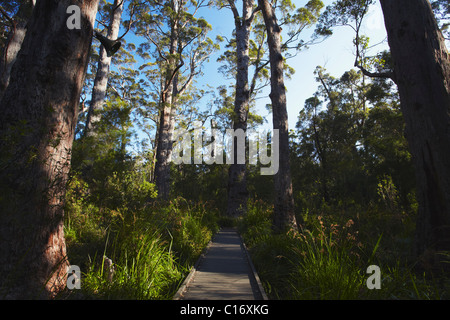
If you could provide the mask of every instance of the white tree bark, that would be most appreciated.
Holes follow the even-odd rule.
[[[88,136],[95,135],[95,124],[101,120],[101,116],[100,112],[102,109],[106,94],[110,69],[112,57],[108,57],[105,49],[102,44],[100,47],[100,53],[96,75],[92,92],[92,95],[85,126],[85,135]],[[107,38],[111,40],[115,40],[118,38],[125,0],[114,0],[113,9],[111,13],[110,23],[108,27],[108,31]]]

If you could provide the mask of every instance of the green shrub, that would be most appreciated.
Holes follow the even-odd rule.
[[[129,241],[124,243],[115,243],[116,248],[115,253],[112,257],[114,264],[114,270],[112,273],[104,265],[105,257],[102,259],[100,264],[93,263],[83,279],[83,289],[87,296],[93,295],[98,298],[109,299],[168,299],[175,293],[180,282],[182,281],[185,270],[178,262],[174,254],[171,250],[171,245],[168,246],[156,233],[151,233],[147,234],[131,235]]]
[[[82,298],[121,299],[169,299],[174,294],[193,264],[218,228],[217,221],[217,211],[206,203],[191,203],[182,198],[178,198],[166,203],[156,202],[152,204],[136,201],[135,193],[137,189],[123,187],[124,193],[120,201],[111,206],[111,202],[105,201],[105,207],[99,208],[90,202],[88,185],[75,177],[71,183],[67,194],[66,219],[65,227],[69,261],[81,267],[84,272],[82,279]],[[104,267],[104,256],[110,257],[114,263],[115,271],[113,277],[109,279]],[[149,187],[148,191],[152,193],[153,187]],[[118,179],[117,175],[111,179]],[[117,180],[114,185],[119,185]]]
[[[249,249],[253,261],[267,293],[271,299],[447,299],[450,282],[446,277],[435,278],[430,274],[414,272],[413,265],[399,258],[403,256],[395,240],[394,226],[385,229],[387,234],[376,233],[381,229],[370,230],[372,224],[380,223],[380,217],[389,217],[386,213],[380,212],[355,220],[339,215],[333,216],[303,215],[302,224],[298,233],[278,234],[271,233],[271,208],[261,203],[249,202],[249,211],[240,221],[239,228]],[[370,275],[366,273],[367,267],[372,264],[379,265],[381,272],[381,289],[367,289],[366,281]],[[398,259],[394,262],[390,257],[396,254]],[[368,225],[362,227],[362,220]]]
[[[207,203],[201,202],[197,203],[193,203],[179,197],[170,201],[167,206],[159,210],[157,214],[160,224],[169,230],[173,239],[173,249],[180,258],[182,263],[193,264],[211,239],[213,234],[218,231],[218,214],[217,209],[213,208]]]
[[[334,223],[326,226],[322,217],[318,216],[316,221],[311,224],[311,230],[305,228],[298,236],[298,241],[294,250],[296,254],[295,260],[297,265],[293,274],[291,275],[295,298],[302,299],[354,299],[358,298],[360,290],[365,278],[364,269],[365,265],[361,258],[361,249],[362,245],[357,238],[357,231],[351,230],[354,223],[351,219],[343,226],[341,227]]]

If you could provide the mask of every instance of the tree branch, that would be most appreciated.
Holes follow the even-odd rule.
[[[234,0],[227,0],[230,6],[230,8],[232,11],[235,21],[236,24],[240,23],[240,17],[237,9],[235,5]]]
[[[173,71],[169,80],[165,82],[165,87],[162,93],[163,96],[167,93],[169,88],[170,88],[170,84],[173,80],[175,76],[178,72],[180,68],[184,65],[184,62],[181,58],[181,63],[177,65]]]
[[[1,12],[3,16],[14,26],[15,26],[15,22],[14,19],[9,16],[5,10],[1,7],[0,8],[0,14]]]
[[[127,29],[124,34],[116,39],[116,41],[118,41],[120,40],[130,31],[132,23],[133,23],[133,17],[135,13],[135,10],[137,6],[138,5],[134,3],[131,9],[130,14],[130,18],[129,23]],[[122,2],[121,5],[123,2],[122,0]],[[120,6],[119,4],[118,7]]]
[[[358,68],[364,75],[374,78],[381,78],[390,79],[394,81],[395,83],[394,77],[394,73],[390,71],[384,72],[376,72],[374,73],[367,70],[363,67],[357,63],[355,61],[355,65],[354,66]]]
[[[251,15],[247,21],[247,23],[251,24],[254,18],[256,13],[261,10],[261,7],[259,5],[252,11]]]
[[[165,61],[167,62],[168,60],[166,56],[165,56],[161,50],[161,49],[157,43],[151,38],[148,26],[147,27],[146,34],[146,38],[155,45],[156,48],[160,57],[161,58]]]
[[[359,63],[359,59],[361,58],[360,49],[359,33],[362,22],[364,15],[359,20],[358,17],[354,17],[356,24],[355,28],[352,27],[354,30],[356,34],[355,41],[356,51],[356,55],[355,59],[354,66],[358,68],[363,74],[372,78],[388,78],[394,81],[395,83],[394,76],[394,75],[392,71],[383,72],[379,72],[373,73],[367,70]],[[364,12],[367,12],[369,4],[368,2],[364,8]]]
[[[123,4],[124,0],[123,0],[111,10],[114,12],[116,10]]]
[[[355,41],[356,51],[356,55],[354,65],[354,67],[356,67],[365,75],[372,78],[381,78],[390,79],[394,81],[395,83],[394,74],[392,71],[380,72],[373,73],[364,68],[359,62],[359,60],[361,56],[359,48],[360,44],[359,39],[359,32],[361,24],[362,23],[358,23],[356,29],[356,36]]]

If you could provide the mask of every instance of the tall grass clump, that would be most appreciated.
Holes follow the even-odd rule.
[[[295,244],[295,240],[291,234],[273,234],[272,229],[271,217],[273,208],[262,201],[258,200],[249,201],[246,215],[242,217],[238,223],[238,229],[244,241],[250,252],[251,257],[260,277],[266,292],[271,299],[285,299],[291,295],[289,283],[291,273],[293,272],[293,256]]]
[[[278,234],[271,233],[270,209],[262,212],[254,205],[241,224],[244,239],[249,247],[254,263],[270,297],[276,299],[353,299],[357,298],[364,280],[361,264],[361,244],[356,240],[357,232],[350,230],[353,224],[351,220],[341,228],[336,224],[332,224],[327,228],[322,217],[311,217],[301,228],[300,233]]]
[[[349,220],[341,228],[336,222],[326,226],[321,216],[317,216],[307,227],[302,227],[301,233],[296,236],[298,240],[294,249],[296,266],[294,271],[291,275],[291,284],[293,288],[293,298],[300,299],[357,299],[360,295],[360,291],[365,281],[364,267],[366,263],[362,257],[362,243],[357,240],[358,231],[352,231],[353,221]]]
[[[82,273],[81,283],[82,291],[69,293],[72,298],[95,299],[170,299],[189,271],[191,267],[217,230],[217,211],[206,202],[193,203],[182,198],[177,198],[167,202],[155,201],[142,201],[143,195],[137,197],[136,194],[143,190],[142,183],[136,181],[136,185],[120,191],[123,195],[120,200],[116,196],[112,202],[107,196],[103,202],[92,198],[90,187],[78,176],[71,181],[67,195],[65,230],[69,263],[80,266]],[[114,190],[122,188],[119,182],[114,181]],[[149,190],[147,198],[152,198],[152,187],[145,186]],[[105,266],[106,261],[113,266]]]
[[[397,244],[381,233],[369,236],[360,234],[360,225],[349,217],[326,215],[304,215],[298,232],[285,234],[274,234],[271,229],[271,207],[260,202],[249,202],[249,211],[240,221],[239,229],[249,250],[254,264],[262,281],[267,294],[272,299],[431,299],[447,299],[450,286],[448,278],[437,278],[432,275],[418,272],[414,269],[414,264],[398,259],[393,265],[390,257],[397,248]],[[381,270],[381,289],[369,289],[366,284],[369,276],[366,272],[369,265],[378,265]],[[389,259],[383,256],[389,251]]]
[[[212,238],[213,234],[217,232],[219,228],[218,224],[219,214],[217,209],[207,202],[199,202],[197,203],[188,201],[183,198],[179,197],[172,200],[165,205],[161,207],[160,204],[155,203],[156,208],[149,209],[153,212],[155,222],[151,224],[156,224],[165,229],[170,231],[171,241],[173,238],[173,248],[182,263],[187,264],[193,264]]]
[[[172,250],[156,232],[147,234],[143,233],[132,236],[124,243],[115,243],[115,252],[112,256],[113,265],[109,265],[105,262],[108,258],[104,255],[100,264],[92,263],[83,281],[83,288],[87,295],[91,294],[97,298],[108,299],[170,299],[172,295],[176,292],[178,286],[183,277],[184,268],[178,262]]]

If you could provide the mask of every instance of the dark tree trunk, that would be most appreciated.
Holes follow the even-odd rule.
[[[428,252],[434,252],[442,250],[450,251],[450,58],[444,42],[443,36],[439,30],[428,0],[381,0],[389,43],[394,63],[394,79],[398,87],[400,95],[402,112],[406,123],[406,133],[415,166],[417,183],[417,193],[419,205],[416,235],[416,254],[421,255]]]
[[[294,209],[294,201],[290,170],[289,155],[289,139],[286,89],[284,83],[284,60],[281,50],[281,29],[278,24],[274,10],[270,2],[263,0],[257,0],[262,11],[267,31],[271,76],[271,91],[270,96],[272,104],[273,122],[273,130],[279,129],[279,169],[274,178],[275,196],[273,222],[274,230],[278,232],[284,232],[292,229],[296,230],[297,226]]]
[[[14,63],[21,48],[27,29],[27,23],[30,17],[35,4],[34,1],[26,0],[20,5],[19,10],[14,19],[15,26],[12,26],[12,31],[10,32],[7,44],[2,53],[0,60],[0,100],[9,83],[11,70]]]
[[[70,157],[79,103],[79,98],[85,75],[95,18],[98,6],[98,0],[71,1],[67,0],[40,0],[36,4],[22,48],[12,69],[10,83],[0,103],[0,273],[0,297],[5,298],[51,298],[66,286],[67,270],[66,250],[63,228],[63,211],[66,183],[70,166]],[[81,10],[81,29],[68,29],[66,22],[69,16],[66,12],[69,5],[78,5]]]

